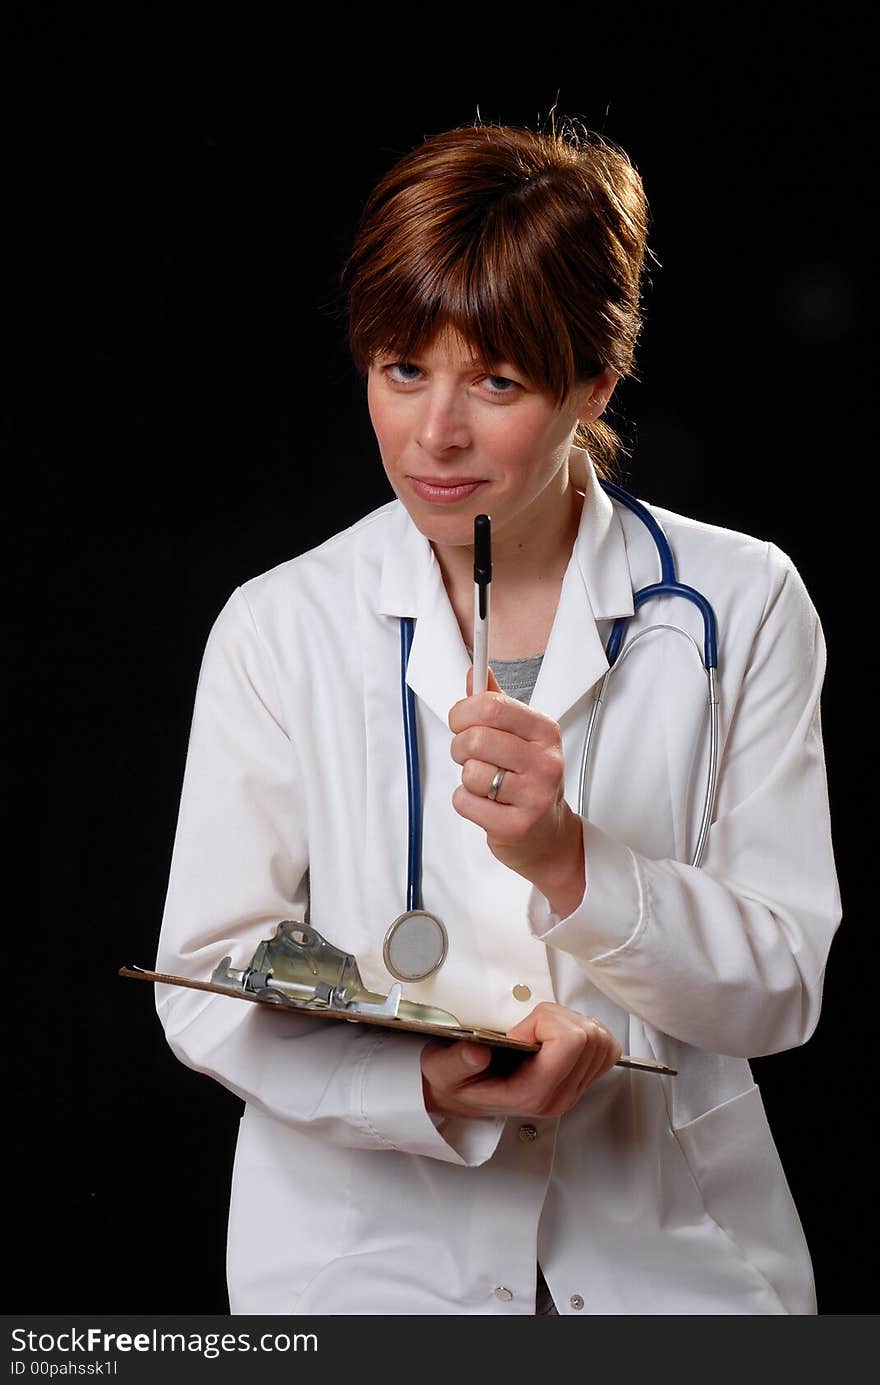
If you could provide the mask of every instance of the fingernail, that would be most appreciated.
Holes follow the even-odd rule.
[[[465,1047],[463,1054],[466,1063],[474,1068],[484,1066],[484,1054],[482,1049],[471,1047]]]

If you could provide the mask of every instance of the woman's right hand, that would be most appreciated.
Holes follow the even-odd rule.
[[[429,1042],[422,1051],[421,1064],[425,1105],[429,1113],[458,1117],[531,1116],[541,1118],[561,1116],[574,1107],[588,1087],[617,1062],[622,1050],[610,1032],[597,1020],[553,1003],[542,1002],[507,1034],[512,1038],[541,1044],[539,1052],[525,1055],[514,1071],[502,1077],[487,1071],[491,1060],[492,1048],[469,1040],[450,1045],[439,1041]]]

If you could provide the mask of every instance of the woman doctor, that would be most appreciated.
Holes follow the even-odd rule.
[[[329,941],[356,956],[366,987],[387,994],[384,934],[407,904],[407,781],[400,691],[401,620],[415,621],[405,680],[415,697],[423,806],[422,899],[449,935],[444,965],[403,994],[542,1046],[506,1076],[493,1071],[488,1047],[262,1010],[201,991],[159,985],[157,1006],[173,1052],[244,1098],[229,1218],[228,1277],[232,1313],[409,1314],[808,1314],[816,1311],[809,1255],[747,1059],[805,1043],[817,1023],[827,950],[840,916],[818,713],[825,650],[818,616],[790,559],[772,544],[656,509],[683,581],[706,595],[718,619],[719,772],[703,863],[691,865],[707,773],[707,711],[701,615],[688,601],[663,596],[636,610],[632,593],[659,580],[657,549],[642,520],[603,491],[616,440],[601,417],[616,384],[633,366],[648,215],[640,179],[622,152],[573,127],[546,133],[477,124],[430,138],[390,169],[369,198],[345,273],[350,342],[394,499],[322,545],[237,588],[212,628],[200,673],[157,969],[206,979],[225,953],[242,967],[279,920],[305,917]],[[479,512],[492,516],[493,562],[490,689],[473,695],[473,523]],[[582,812],[579,791],[582,745],[614,620],[630,616],[628,639],[651,630],[613,670],[592,746]],[[614,1066],[622,1051],[669,1064],[675,1078]]]

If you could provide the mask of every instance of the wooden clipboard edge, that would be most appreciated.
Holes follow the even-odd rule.
[[[118,975],[157,983],[178,985],[210,992],[252,1002],[281,1013],[346,1021],[350,1023],[359,1023],[453,1040],[466,1040],[527,1053],[535,1053],[541,1048],[539,1044],[510,1039],[506,1035],[483,1029],[445,1026],[412,1020],[402,1020],[321,1008],[311,1009],[304,1007],[299,1010],[292,1006],[265,1001],[260,997],[216,984],[135,968],[120,967]]]
[[[271,1010],[294,1015],[315,1016],[352,1023],[359,1023],[453,1040],[466,1040],[483,1043],[492,1047],[530,1053],[538,1052],[541,1045],[512,1039],[494,1031],[476,1028],[468,1029],[366,1015],[357,1015],[329,1009],[304,1009],[297,1011],[294,1007],[265,1001],[259,997],[216,984],[138,968],[119,967],[117,975],[157,983],[184,986],[255,1003]],[[668,1076],[676,1076],[678,1071],[653,1060],[622,1055],[616,1066]]]

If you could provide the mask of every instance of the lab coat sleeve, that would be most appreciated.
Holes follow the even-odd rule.
[[[283,722],[273,665],[243,592],[238,588],[220,614],[209,637],[199,678],[157,962],[158,971],[205,980],[226,954],[240,967],[280,920],[302,917],[303,884],[309,860],[304,793],[295,745]],[[424,1108],[420,1061],[424,1040],[419,1036],[270,1010],[252,1003],[190,988],[156,985],[157,1010],[171,1049],[189,1067],[207,1074],[276,1119],[344,1147],[398,1150],[460,1164],[479,1164],[492,1156],[504,1123],[492,1120],[438,1126]]]
[[[820,716],[820,698],[825,666],[825,645],[818,615],[790,558],[767,544],[769,587],[742,679],[722,723],[723,746],[716,807],[701,868],[670,859],[648,859],[585,819],[583,823],[586,887],[580,906],[565,920],[554,914],[544,896],[533,890],[530,907],[531,930],[548,945],[574,956],[592,982],[615,1002],[656,1029],[690,1045],[719,1053],[751,1058],[795,1047],[810,1038],[819,1016],[827,952],[840,918],[840,901],[832,849]]]

